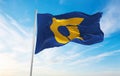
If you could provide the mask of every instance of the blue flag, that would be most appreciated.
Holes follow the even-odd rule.
[[[72,12],[68,13],[59,15],[45,14],[37,14],[37,38],[36,43],[35,54],[36,54],[44,49],[48,48],[61,46],[66,44],[70,42],[74,42],[85,45],[89,45],[101,42],[102,40],[103,42],[104,36],[104,35],[100,28],[100,19],[102,15],[102,13],[100,12],[97,13],[92,15],[88,15],[84,13],[80,12]]]

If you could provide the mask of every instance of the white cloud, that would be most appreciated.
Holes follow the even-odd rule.
[[[25,62],[21,62],[15,58],[17,57],[16,53],[12,52],[13,53],[9,53],[5,52],[6,53],[0,53],[0,76],[17,76],[15,75],[19,76],[24,75],[28,75],[29,68],[28,68],[30,64],[27,62],[29,61]]]
[[[4,18],[5,16],[8,20],[7,21],[11,22],[9,24],[13,26],[15,28],[17,28],[15,29],[24,35],[27,36],[29,35],[24,29],[20,27],[21,25],[15,20],[11,17],[9,15],[5,14]]]
[[[101,27],[103,30],[105,34],[105,36],[108,35],[106,36],[110,35],[110,34],[120,30],[120,23],[119,22],[120,18],[120,14],[119,5],[120,1],[118,0],[113,0],[104,10],[103,16],[101,22],[102,27],[101,25]]]
[[[9,50],[8,49],[13,51],[13,50],[21,52],[20,51],[24,52],[22,51],[27,52],[24,50],[28,49],[26,50],[31,49],[28,47],[32,44],[31,40],[32,41],[31,37],[31,33],[27,33],[23,28],[21,28],[19,23],[16,22],[18,21],[16,21],[11,17],[6,14],[0,14],[0,26],[1,24],[0,29],[0,38],[1,40],[0,41],[3,43],[0,43],[3,47],[8,47],[5,49]]]
[[[88,69],[90,69],[86,67],[89,66],[91,66],[91,64],[99,63],[100,61],[105,59],[106,58],[110,56],[114,56],[116,54],[120,53],[120,50],[116,50],[109,52],[102,53],[94,56],[91,56],[80,59],[78,58],[84,55],[84,53],[89,52],[85,50],[83,50],[87,52],[79,52],[79,53],[75,51],[77,47],[76,47],[68,51],[67,49],[65,53],[60,54],[60,50],[56,50],[61,48],[53,49],[55,48],[53,48],[45,50],[41,52],[37,55],[35,57],[34,75],[37,76],[41,75],[48,76],[78,76],[82,75],[87,76],[91,75],[95,76],[99,76],[99,74],[103,76],[107,76],[111,75],[109,76],[117,75],[119,76],[120,74],[118,71],[117,74],[114,70],[110,71],[113,72],[113,74],[109,73],[109,71],[108,68],[106,71],[108,71],[108,72],[104,72],[104,71],[100,70],[97,74],[95,70],[88,73],[86,74],[84,71],[80,70],[84,68]],[[77,69],[80,71],[76,71],[76,69]],[[71,53],[68,52],[71,51]],[[78,69],[77,67],[78,67],[80,68]],[[72,71],[70,70],[71,68],[72,70]],[[96,46],[95,48],[97,48]],[[93,48],[92,50],[94,50]]]
[[[68,50],[67,50],[63,53],[62,49],[61,51],[60,48],[61,47],[53,48],[52,48],[44,50],[38,54],[37,54],[35,58],[36,58],[35,62],[36,60],[36,64],[40,64],[40,65],[44,64],[54,66],[52,65],[56,64],[60,65],[65,64],[63,65],[67,64],[65,65],[71,64],[74,60],[78,60],[79,57],[83,57],[85,53],[89,52],[90,51],[94,51],[94,49],[98,48],[102,45],[98,45],[98,46],[91,48],[90,49],[90,45],[87,49],[82,49],[82,46],[80,52],[77,52],[78,48],[80,48],[80,46],[73,47],[72,49]]]
[[[95,56],[91,56],[87,58],[78,60],[76,61],[71,63],[71,65],[74,65],[79,64],[77,65],[83,64],[87,64],[85,63],[90,64],[92,61],[92,63],[95,62],[99,61],[107,57],[115,54],[116,53],[120,53],[120,50],[116,50],[116,51],[107,52],[105,53],[99,54]]]
[[[75,76],[119,76],[120,74],[120,72],[119,71],[115,71],[107,70],[108,71],[104,70],[102,71],[98,71],[94,72],[96,71],[92,72],[89,70],[88,72],[80,73],[77,75]]]
[[[67,62],[71,61],[76,58],[80,56],[82,53],[77,53],[75,50],[79,47],[74,47],[74,48],[68,51],[66,49],[66,51],[64,54],[62,50],[57,50],[61,48],[60,47],[56,47],[58,48],[54,48],[46,49],[41,52],[37,55],[36,56],[35,58],[37,59],[35,60],[37,64],[42,64],[40,65],[44,64],[53,66],[55,64],[59,64],[57,65],[62,64],[63,64]]]
[[[29,72],[31,52],[32,46],[32,41],[31,32],[29,33],[26,32],[17,21],[8,15],[4,13],[0,12],[0,76],[14,76],[29,75],[29,73],[27,72]]]

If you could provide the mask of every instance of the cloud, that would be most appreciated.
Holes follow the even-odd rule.
[[[12,17],[5,13],[0,11],[0,76],[15,76],[28,75],[30,64],[30,59],[31,55],[30,57],[32,50],[31,50],[32,48],[32,36],[30,31],[29,33],[22,28],[20,23],[19,23],[14,19]]]
[[[78,57],[82,54],[82,52],[80,53],[76,53],[78,52],[74,51],[78,49],[78,45],[77,47],[74,47],[70,50],[66,50],[63,54],[63,51],[59,48],[61,47],[47,49],[43,50],[43,51],[36,55],[35,60],[36,58],[35,62],[36,60],[36,64],[40,64],[40,65],[44,64],[53,66],[55,64],[59,64],[57,65],[61,64],[59,65],[64,64],[67,62],[69,62]]]
[[[85,63],[90,64],[92,61],[92,63],[98,61],[99,61],[109,56],[111,56],[115,54],[116,53],[120,53],[120,50],[116,50],[116,51],[107,52],[105,53],[99,54],[95,56],[91,56],[87,58],[78,60],[76,61],[71,63],[71,65],[75,65],[80,64],[78,65],[83,64],[87,64]]]
[[[71,49],[61,49],[61,47],[46,49],[44,50],[38,54],[37,54],[35,58],[37,59],[34,61],[37,61],[36,64],[40,64],[40,65],[44,64],[53,66],[53,65],[57,64],[56,65],[58,64],[59,65],[65,64],[63,65],[68,65],[72,63],[77,60],[79,59],[77,58],[83,57],[86,53],[90,51],[94,51],[94,49],[98,48],[102,45],[95,46],[97,47],[92,47],[92,49],[89,45],[87,48],[88,49],[82,48],[79,44],[77,47],[77,45]],[[62,48],[68,48],[73,46],[73,44],[72,45],[68,45],[68,46]],[[78,51],[79,49],[79,53]],[[63,51],[64,50],[66,51]]]
[[[1,42],[2,47],[8,47],[5,49],[9,49],[8,48],[13,51],[13,50],[21,52],[19,51],[25,51],[26,53],[25,49],[28,49],[28,45],[31,45],[29,43],[33,44],[32,43],[31,40],[32,42],[31,35],[30,34],[32,33],[27,33],[24,29],[20,27],[21,25],[11,17],[8,15],[4,13],[5,14],[0,14],[0,26],[1,24],[0,29],[0,36],[1,40],[0,40],[2,43]]]
[[[105,71],[107,70],[99,71],[95,71],[94,69],[94,72],[91,72],[89,69],[89,71],[85,73],[84,71],[84,73],[80,73],[77,75],[75,76],[119,76],[120,74],[120,72],[118,71],[113,71],[109,70]]]
[[[109,5],[105,7],[103,16],[101,22],[102,27],[101,25],[101,27],[103,30],[105,34],[105,36],[111,35],[110,34],[120,30],[120,22],[119,24],[120,16],[120,11],[118,7],[119,7],[119,5],[120,1],[118,0],[114,0],[109,3],[111,4],[107,4]]]
[[[15,20],[11,17],[9,15],[5,14],[5,16],[8,20],[7,21],[11,22],[9,24],[13,26],[13,27],[17,29],[18,32],[19,30],[20,34],[22,33],[24,36],[28,36],[29,35],[24,29],[20,27],[21,25]]]

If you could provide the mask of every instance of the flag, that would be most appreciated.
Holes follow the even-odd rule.
[[[89,45],[101,42],[102,40],[103,42],[104,37],[104,33],[101,31],[100,26],[100,19],[102,15],[102,13],[101,12],[95,13],[97,14],[90,15],[80,12],[69,12],[71,13],[67,13],[58,15],[47,14],[49,13],[43,14],[39,14],[38,12],[37,17],[37,37],[36,41],[35,54],[36,54],[41,51],[47,48],[49,48],[61,46],[66,44],[70,42],[73,42],[85,45]]]

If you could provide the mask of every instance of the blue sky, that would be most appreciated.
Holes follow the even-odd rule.
[[[52,48],[43,50],[42,52],[36,55],[35,56],[34,61],[33,76],[120,76],[120,25],[119,20],[120,22],[120,12],[119,7],[120,1],[118,0],[0,0],[0,76],[29,76],[30,64],[32,48],[33,29],[34,19],[34,13],[36,9],[37,9],[39,13],[50,13],[55,15],[73,11],[80,11],[89,14],[93,14],[97,12],[103,12],[103,16],[100,23],[101,25],[101,29],[103,30],[105,34],[105,38],[103,42],[93,45],[87,46],[78,44],[71,42],[65,46]]]

